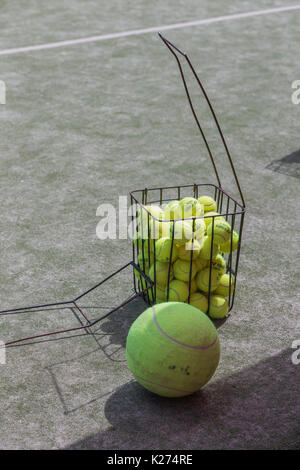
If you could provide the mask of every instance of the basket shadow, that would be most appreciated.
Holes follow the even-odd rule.
[[[93,341],[89,345],[88,350],[84,353],[73,355],[66,357],[60,362],[50,364],[44,368],[50,375],[52,382],[62,406],[64,414],[68,415],[97,401],[110,394],[115,388],[115,382],[111,377],[115,370],[119,368],[118,364],[127,368],[126,363],[125,349],[127,336],[130,328],[135,319],[147,308],[149,307],[140,296],[130,303],[119,309],[103,321],[101,321],[92,328],[88,328],[85,332]],[[68,390],[69,388],[61,374],[61,370],[67,367],[72,377],[80,375],[80,370],[85,376],[90,375],[90,385],[92,382],[98,391],[97,383],[103,383],[103,377],[106,377],[106,385],[102,387],[102,393],[89,392],[83,395],[86,399],[80,401],[76,395],[72,397]],[[215,328],[219,328],[228,318],[221,320],[214,320]],[[95,368],[95,361],[102,365],[102,368]]]
[[[170,399],[157,396],[144,389],[136,382],[130,382],[120,387],[111,394],[105,405],[105,416],[111,425],[110,429],[92,435],[71,445],[68,449],[293,449],[300,448],[299,420],[300,412],[300,400],[298,389],[300,368],[291,363],[291,350],[288,349],[232,376],[210,383],[196,394],[178,399]]]

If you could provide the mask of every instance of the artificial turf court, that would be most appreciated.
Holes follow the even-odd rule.
[[[197,394],[181,399],[163,399],[146,391],[134,381],[125,361],[124,346],[130,324],[146,307],[140,298],[105,320],[93,334],[79,333],[8,348],[6,365],[0,365],[0,447],[7,449],[294,449],[300,447],[299,427],[300,405],[299,389],[300,365],[292,364],[292,341],[299,339],[299,257],[299,128],[300,106],[291,103],[292,81],[299,79],[300,9],[245,16],[163,31],[166,37],[185,50],[195,66],[214,105],[232,155],[247,204],[236,296],[231,316],[219,329],[222,352],[220,364],[212,380]],[[0,2],[0,78],[7,86],[6,105],[0,105],[0,158],[1,236],[0,309],[71,299],[132,259],[130,240],[100,240],[96,237],[97,207],[103,203],[118,204],[118,197],[138,188],[216,181],[188,107],[174,59],[154,31],[80,43],[73,40],[289,6],[300,6],[298,1],[264,0],[215,2],[200,0],[152,2],[76,0],[43,2],[11,0]],[[79,322],[71,308],[38,314],[0,318],[0,340],[4,341],[42,329],[67,328]],[[94,316],[99,310],[113,307],[129,295],[132,284],[131,272],[125,273],[107,289],[94,293],[88,305]],[[218,155],[223,187],[230,192],[235,192],[223,154]],[[72,44],[36,49],[30,46],[50,44],[69,40]]]

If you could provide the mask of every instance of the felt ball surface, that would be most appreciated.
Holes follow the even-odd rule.
[[[220,345],[217,330],[207,315],[190,305],[179,302],[168,302],[153,306],[144,311],[133,323],[128,334],[126,345],[126,357],[129,368],[138,382],[147,389],[161,396],[178,397],[189,395],[197,391],[211,379],[218,365],[220,356]]]

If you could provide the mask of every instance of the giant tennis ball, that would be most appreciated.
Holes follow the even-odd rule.
[[[126,356],[129,368],[138,382],[147,389],[161,396],[178,397],[189,395],[197,391],[208,382],[213,375],[218,365],[220,356],[220,345],[217,331],[210,319],[198,309],[190,305],[177,302],[168,302],[153,306],[144,311],[134,322],[129,331],[126,344]]]

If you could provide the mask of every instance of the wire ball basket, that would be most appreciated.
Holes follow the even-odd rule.
[[[151,288],[145,290],[145,281],[135,270],[133,274],[134,290],[142,295],[147,304],[151,305],[165,301],[183,301],[193,304],[196,294],[204,300],[206,313],[214,318],[222,318],[228,315],[233,306],[237,287],[237,278],[245,210],[245,202],[229,150],[212,105],[202,84],[188,56],[163,36],[158,34],[176,60],[189,105],[208,154],[217,180],[216,184],[203,183],[141,189],[130,192],[134,231],[133,244],[133,261],[153,283]],[[182,59],[187,63],[206,102],[226,157],[229,163],[239,194],[239,200],[230,195],[222,186],[215,157],[195,108],[183,69]],[[226,241],[221,243],[218,230],[220,222],[227,230]],[[207,199],[215,202],[212,209],[202,203]],[[219,304],[226,308],[218,313]],[[163,253],[160,246],[164,247]]]

